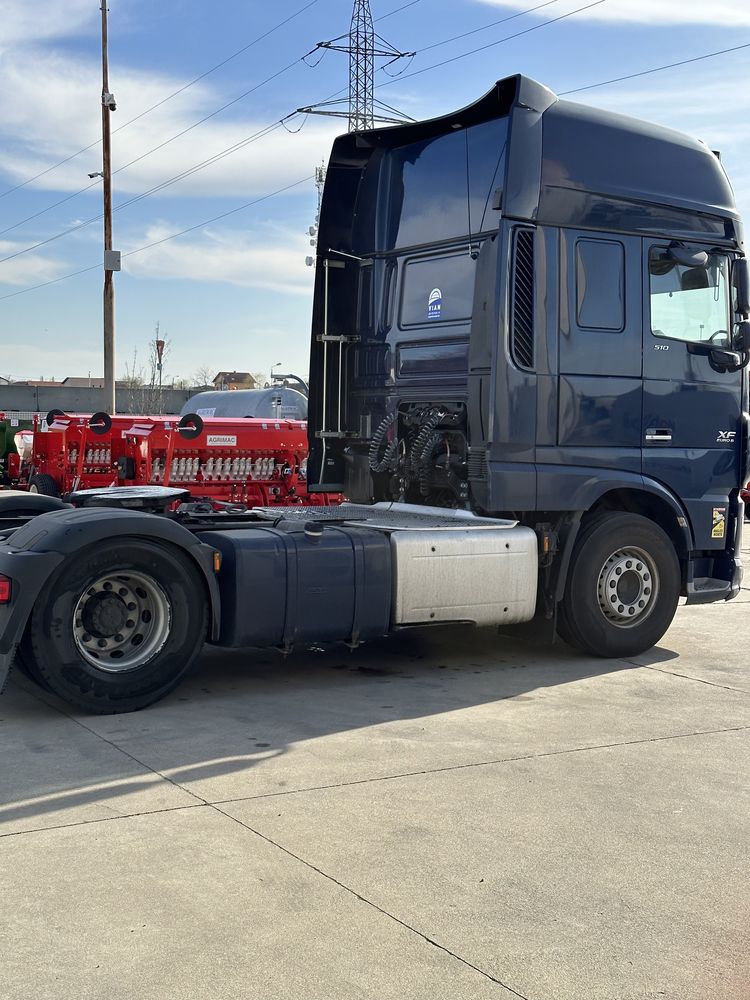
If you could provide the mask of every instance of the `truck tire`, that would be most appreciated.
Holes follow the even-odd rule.
[[[681,575],[676,551],[668,536],[658,525],[641,515],[617,512],[602,512],[583,525],[572,556],[564,597],[558,610],[558,632],[570,644],[590,654],[606,657],[625,657],[639,654],[649,649],[659,641],[672,622],[679,598]]]
[[[59,489],[55,480],[51,475],[44,473],[35,473],[31,478],[29,482],[29,492],[56,498],[60,497]]]
[[[156,702],[177,686],[199,653],[207,635],[208,609],[204,583],[187,555],[173,547],[137,539],[118,539],[85,551],[65,562],[44,590],[33,611],[20,649],[27,673],[69,703],[90,713],[107,714],[135,711]]]
[[[36,663],[27,653],[24,643],[20,643],[17,649],[13,666],[29,679],[43,689],[49,691],[50,689],[48,685],[36,668]]]

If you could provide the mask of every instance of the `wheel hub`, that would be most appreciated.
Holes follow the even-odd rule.
[[[101,594],[95,594],[84,606],[81,618],[83,626],[87,632],[98,638],[104,638],[112,636],[121,631],[128,619],[128,610],[119,595]]]
[[[141,668],[157,654],[167,640],[171,624],[171,606],[166,594],[156,580],[145,574],[134,571],[108,574],[93,580],[80,597],[73,613],[73,639],[81,657],[99,669],[111,672],[121,672]]]
[[[600,607],[607,620],[620,627],[628,627],[642,622],[653,610],[659,589],[658,573],[651,557],[644,551],[635,547],[617,549],[604,563],[598,578],[598,598]]]

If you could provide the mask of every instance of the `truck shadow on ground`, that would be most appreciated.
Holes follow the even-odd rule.
[[[529,730],[538,739],[554,706],[540,710],[545,691],[591,678],[637,669],[638,664],[586,657],[561,644],[550,646],[503,636],[494,631],[457,626],[407,632],[349,651],[345,646],[300,650],[287,657],[273,651],[227,651],[207,647],[188,678],[165,701],[135,714],[96,717],[78,714],[16,673],[0,705],[0,740],[6,764],[0,776],[0,833],[4,822],[116,801],[112,814],[130,812],[125,797],[150,789],[160,777],[191,792],[195,804],[278,794],[508,755],[519,752]],[[533,719],[521,707],[525,700],[534,704]]]

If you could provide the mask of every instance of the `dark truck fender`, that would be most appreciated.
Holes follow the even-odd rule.
[[[181,525],[166,518],[138,511],[112,508],[63,509],[40,515],[17,530],[5,541],[0,541],[0,572],[11,579],[11,603],[0,606],[0,693],[3,688],[35,601],[52,576],[67,558],[92,545],[115,538],[139,538],[179,548],[194,561],[205,581],[209,598],[210,640],[218,640],[221,617],[221,602],[218,584],[213,568],[214,549],[203,543]]]
[[[64,559],[63,555],[53,552],[15,552],[3,546],[0,550],[0,573],[12,579],[12,596],[10,604],[0,606],[0,694],[3,690],[15,657],[17,648],[36,600],[49,579]]]

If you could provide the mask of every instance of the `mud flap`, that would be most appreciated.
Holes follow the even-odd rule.
[[[4,690],[11,671],[12,664],[15,658],[16,648],[14,645],[9,652],[0,654],[0,695]]]

